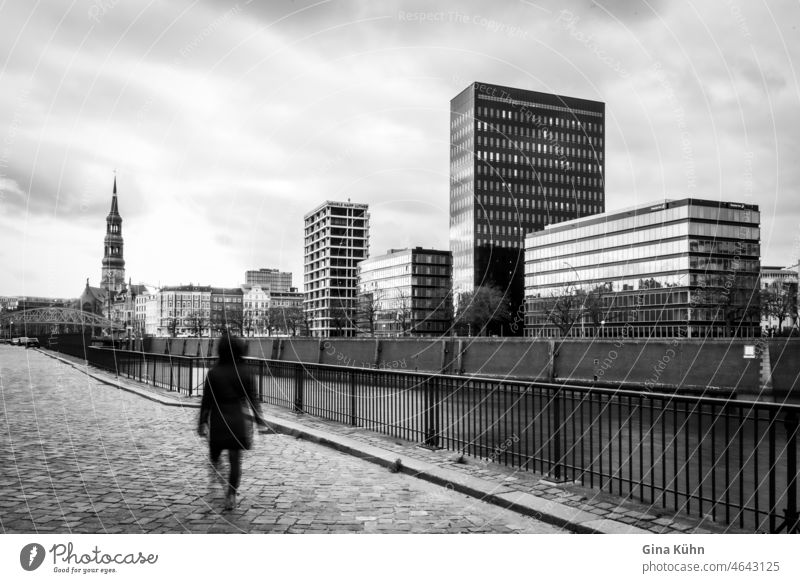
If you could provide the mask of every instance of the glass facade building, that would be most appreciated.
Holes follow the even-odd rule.
[[[475,82],[450,101],[450,248],[453,254],[453,279],[455,293],[469,292],[479,285],[493,284],[502,290],[515,308],[521,304],[523,293],[523,254],[526,234],[566,220],[603,212],[605,208],[604,169],[604,135],[605,103]]]
[[[304,299],[303,306],[311,335],[317,337],[345,336],[350,337],[356,334],[356,307],[358,263],[369,256],[369,217],[367,204],[327,201],[305,215],[304,266]]]
[[[760,265],[759,206],[692,199],[682,199],[565,222],[528,235],[525,254],[525,332],[527,336],[630,336],[641,337],[682,335],[689,337],[758,335],[759,326],[758,284]]]
[[[440,336],[448,332],[451,324],[452,304],[450,295],[452,283],[452,257],[450,251],[418,248],[390,250],[386,254],[369,258],[359,263],[359,315],[358,322],[361,333],[382,336],[412,335],[417,336]]]

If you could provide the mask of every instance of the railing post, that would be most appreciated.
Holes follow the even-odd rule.
[[[304,379],[303,372],[303,365],[300,363],[295,363],[295,384],[294,407],[294,412],[299,413],[303,413],[303,383]]]
[[[265,363],[263,360],[259,360],[258,375],[258,398],[259,402],[264,402],[264,371]]]
[[[173,391],[174,382],[173,375],[173,361],[170,357],[169,365],[170,363],[169,374],[169,391]],[[180,392],[180,388],[178,386],[178,392]]]
[[[349,375],[349,384],[350,418],[350,425],[357,426],[357,409],[356,386],[355,371],[350,370]]]
[[[553,441],[553,461],[551,461],[551,469],[550,474],[553,479],[558,482],[565,481],[563,469],[562,448],[562,442],[561,405],[562,396],[560,387],[555,390],[551,402],[553,409],[553,429],[554,433],[552,437]]]
[[[793,411],[789,411],[784,418],[784,423],[787,435],[787,507],[784,511],[786,532],[790,534],[795,534],[800,533],[800,516],[798,516],[797,501],[797,484],[798,480],[797,467],[797,444],[798,422],[797,414]]]
[[[440,449],[439,442],[438,411],[439,405],[438,392],[438,381],[433,377],[428,377],[423,385],[424,389],[425,425],[424,439],[423,446],[430,449]]]
[[[189,361],[189,379],[188,396],[192,396],[193,392],[194,382],[194,367],[195,369],[193,362]]]

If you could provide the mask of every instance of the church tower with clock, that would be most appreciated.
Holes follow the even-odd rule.
[[[102,262],[102,269],[100,287],[112,295],[123,291],[125,287],[125,263],[123,255],[122,219],[119,213],[118,208],[116,176],[114,182],[111,209],[106,219],[107,227],[104,242],[104,256]]]

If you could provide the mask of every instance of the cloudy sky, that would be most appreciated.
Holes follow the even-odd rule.
[[[78,296],[86,279],[99,282],[105,224],[116,169],[127,273],[136,283],[238,285],[247,269],[270,266],[294,272],[295,285],[302,287],[302,216],[325,199],[362,201],[370,204],[372,254],[402,246],[448,247],[448,100],[476,80],[598,100],[606,102],[607,210],[682,196],[758,203],[762,210],[762,263],[786,265],[800,257],[800,83],[800,7],[797,2],[720,1],[708,2],[546,1],[466,2],[214,1],[10,0],[0,6],[0,295]]]

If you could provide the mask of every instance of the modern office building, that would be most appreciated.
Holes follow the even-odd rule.
[[[521,304],[523,293],[523,255],[525,236],[546,226],[605,211],[604,150],[605,103],[475,82],[450,101],[450,248],[453,254],[453,277],[455,294],[472,291],[478,285],[493,284],[504,292],[515,310]]]
[[[358,325],[360,334],[382,336],[441,336],[449,331],[452,321],[452,254],[448,251],[418,248],[411,249],[393,249],[382,255],[368,258],[359,264],[359,280]]]
[[[258,286],[266,290],[282,292],[288,292],[292,285],[292,272],[282,272],[277,269],[271,269],[263,268],[258,270],[246,270],[245,285],[250,286]]]
[[[359,203],[327,201],[304,216],[304,308],[311,335],[317,337],[352,336],[356,334],[355,312],[357,289],[357,263],[369,256],[369,222],[368,205]]]
[[[760,238],[758,206],[686,198],[554,224],[527,236],[525,256],[525,332],[527,336],[682,337],[732,336],[753,336],[759,334],[759,304]]]

